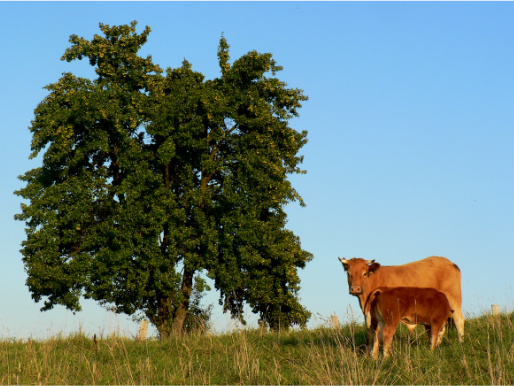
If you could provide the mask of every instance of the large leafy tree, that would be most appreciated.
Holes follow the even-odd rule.
[[[300,90],[290,88],[274,76],[280,69],[270,55],[251,51],[231,64],[227,41],[221,37],[218,53],[221,77],[208,81],[186,61],[178,68],[164,72],[148,58],[137,55],[150,33],[149,26],[139,35],[135,23],[115,27],[99,24],[104,36],[95,35],[91,41],[73,35],[62,59],[68,61],[87,58],[98,76],[92,81],[66,72],[57,82],[48,86],[49,94],[37,107],[32,125],[32,158],[43,152],[42,165],[20,177],[27,185],[15,193],[29,201],[15,218],[27,222],[27,237],[22,246],[23,259],[28,276],[27,284],[35,301],[44,300],[43,311],[59,304],[75,311],[80,309],[80,297],[92,298],[125,314],[143,313],[156,326],[163,337],[184,331],[191,323],[190,316],[200,313],[198,300],[207,287],[200,275],[205,274],[213,279],[224,309],[244,322],[242,308],[246,303],[272,328],[304,325],[311,314],[298,301],[299,279],[296,269],[304,267],[313,256],[301,248],[299,238],[286,228],[285,205],[292,201],[304,202],[288,181],[288,175],[301,172],[299,150],[306,142],[306,132],[298,133],[288,124],[306,98]]]

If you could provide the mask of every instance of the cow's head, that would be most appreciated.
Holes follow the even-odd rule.
[[[360,258],[353,258],[349,260],[338,258],[342,264],[347,274],[347,276],[350,294],[357,296],[368,293],[370,276],[380,267],[380,263],[375,263],[374,260],[367,260]]]

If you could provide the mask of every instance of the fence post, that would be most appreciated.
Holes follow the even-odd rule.
[[[142,320],[140,325],[139,334],[139,340],[145,340],[147,339],[148,327],[148,321],[146,320]]]
[[[493,305],[491,306],[492,314],[493,315],[500,315],[500,309],[499,305]]]
[[[331,321],[333,328],[338,329],[340,328],[340,323],[338,318],[337,315],[331,315]]]

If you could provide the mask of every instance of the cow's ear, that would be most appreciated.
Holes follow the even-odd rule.
[[[338,257],[339,260],[342,264],[346,272],[349,268],[349,261],[344,258],[340,259],[342,258]]]
[[[369,273],[373,273],[379,269],[381,265],[378,263],[374,263],[376,262],[372,263],[369,267],[368,271]]]

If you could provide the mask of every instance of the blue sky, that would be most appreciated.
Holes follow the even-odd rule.
[[[19,251],[25,225],[12,219],[20,209],[20,199],[12,193],[23,185],[16,177],[39,165],[40,160],[28,161],[31,137],[28,130],[34,109],[47,93],[42,87],[57,80],[65,70],[85,77],[94,75],[86,62],[60,62],[72,33],[89,39],[100,32],[98,24],[127,24],[137,19],[139,32],[148,24],[153,30],[141,54],[149,55],[163,68],[179,66],[184,58],[209,79],[219,76],[216,53],[222,32],[229,42],[232,61],[251,50],[271,53],[284,70],[277,75],[291,87],[303,89],[309,99],[291,124],[296,130],[308,130],[309,143],[302,149],[307,174],[290,178],[308,206],[304,209],[295,204],[288,206],[289,226],[301,239],[302,247],[315,255],[302,273],[301,302],[313,312],[312,327],[335,313],[344,323],[351,315],[360,320],[357,300],[348,294],[346,278],[337,256],[373,258],[384,265],[396,265],[434,255],[446,256],[462,269],[463,311],[470,316],[488,311],[493,303],[510,312],[514,307],[513,281],[514,229],[514,2],[385,2],[221,2],[0,2],[1,51],[0,72],[2,81],[1,104],[0,241],[2,248],[0,278],[0,336],[27,338],[77,331],[108,334],[119,328],[129,334],[137,334],[137,325],[128,318],[114,315],[91,302],[84,302],[84,311],[75,315],[59,307],[42,315],[25,286],[26,276]],[[218,332],[233,326],[217,309],[213,321]],[[217,307],[217,295],[213,293],[206,299]]]

